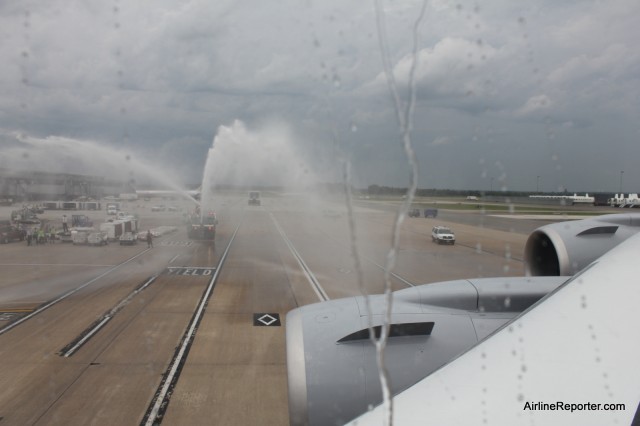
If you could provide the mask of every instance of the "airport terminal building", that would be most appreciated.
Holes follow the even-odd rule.
[[[0,169],[0,198],[6,202],[10,200],[14,202],[37,201],[50,199],[67,200],[72,200],[84,197],[98,199],[110,195],[117,195],[124,192],[131,192],[131,188],[125,182],[100,176],[93,176],[73,174],[41,172],[35,171],[16,171],[5,169]]]

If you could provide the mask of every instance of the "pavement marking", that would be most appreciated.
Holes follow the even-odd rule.
[[[70,357],[74,353],[89,339],[96,333],[100,330],[101,327],[109,321],[113,317],[106,316],[93,328],[81,339],[73,346],[66,352],[62,355],[65,357]]]
[[[0,329],[0,335],[1,335],[38,314],[84,288],[92,284],[101,278],[132,261],[145,253],[151,249],[146,249],[125,261],[112,267],[96,277],[74,289],[71,290],[54,300],[42,305],[37,309],[31,313],[10,324]]]
[[[169,264],[173,263],[180,255],[181,254],[178,254],[172,258],[169,262]]]
[[[165,412],[168,406],[172,392],[170,392],[176,384],[183,366],[186,361],[186,357],[195,337],[195,333],[217,281],[218,276],[242,222],[241,220],[231,237],[229,242],[215,270],[215,272],[209,283],[187,330],[183,336],[181,345],[179,350],[170,364],[170,368],[164,375],[160,390],[156,394],[140,425],[153,426],[161,423]]]
[[[11,320],[15,317],[19,315],[18,313],[14,312],[0,312],[0,321],[9,321]]]
[[[416,286],[412,283],[406,280],[400,276],[393,272],[390,272],[390,275],[405,284],[410,287]],[[384,271],[385,272],[387,272],[387,269],[385,267],[370,259],[365,256],[364,259],[369,262],[373,264]]]
[[[166,270],[168,275],[193,276],[210,276],[216,268],[214,267],[167,267]]]
[[[89,328],[80,340],[74,344],[68,349],[66,349],[69,345],[61,350],[60,354],[64,357],[70,357],[95,334],[123,308],[130,300],[147,287],[158,278],[156,274],[147,280],[144,284],[135,289],[106,314]]]
[[[187,247],[193,244],[193,241],[179,241],[169,240],[167,241],[161,241],[159,245],[162,246],[174,246]]]
[[[253,316],[253,326],[270,326],[272,327],[277,326],[281,326],[280,317],[278,313],[254,313]]]
[[[295,248],[282,229],[272,213],[270,211],[270,215],[275,225],[286,244],[295,258],[306,277],[312,288],[318,297],[322,301],[326,301],[330,299],[325,291],[315,276]]]
[[[390,275],[400,281],[406,285],[410,287],[414,287],[415,285],[394,272],[390,272]],[[379,264],[370,258],[362,254],[361,255],[362,259],[376,266],[386,272],[386,268],[382,265]],[[332,241],[333,241],[338,245],[346,249],[351,250],[347,246],[336,239],[331,237],[327,235],[326,237]],[[338,272],[346,273],[350,273],[351,271],[341,268]]]

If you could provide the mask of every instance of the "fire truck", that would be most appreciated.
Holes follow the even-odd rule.
[[[187,232],[190,239],[202,241],[215,241],[216,226],[218,223],[215,212],[211,211],[201,214],[198,208],[188,217],[187,224]]]

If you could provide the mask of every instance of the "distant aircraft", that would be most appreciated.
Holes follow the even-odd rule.
[[[630,425],[640,402],[639,335],[635,313],[640,305],[640,290],[636,265],[640,251],[640,215],[625,214],[548,225],[533,232],[525,247],[527,270],[533,277],[464,280],[425,285],[395,292],[389,340],[385,352],[394,404],[393,417],[395,425],[415,425],[613,424]],[[291,425],[342,424],[353,420],[353,425],[383,425],[387,416],[383,405],[366,412],[382,400],[373,344],[368,337],[369,315],[362,297],[308,305],[287,314],[287,359],[289,379]],[[384,296],[371,296],[373,332],[377,333],[383,321]]]

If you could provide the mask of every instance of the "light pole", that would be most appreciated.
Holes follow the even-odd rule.
[[[536,192],[539,193],[539,186],[540,176],[538,175],[537,177]]]
[[[494,179],[495,178],[491,177],[490,186],[490,192],[493,192],[493,183]]]
[[[622,193],[622,184],[624,171],[620,171],[620,188],[619,188],[621,195]],[[621,197],[622,199],[622,194]]]

